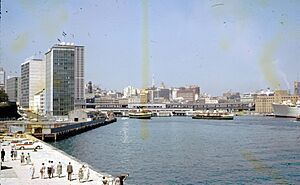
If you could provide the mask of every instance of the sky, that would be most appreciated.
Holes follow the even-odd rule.
[[[85,82],[90,81],[104,89],[120,90],[129,85],[139,88],[146,84],[150,85],[153,77],[156,85],[160,86],[162,82],[168,87],[176,87],[190,85],[199,85],[202,92],[217,95],[230,91],[248,92],[266,88],[279,89],[293,89],[293,81],[300,80],[300,0],[248,0],[243,1],[235,0],[147,0],[130,0],[126,1],[118,0],[2,0],[1,4],[0,53],[0,67],[4,68],[9,76],[20,75],[20,66],[28,57],[43,58],[45,52],[60,40],[85,46]]]

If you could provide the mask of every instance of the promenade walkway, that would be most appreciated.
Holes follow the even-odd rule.
[[[107,174],[102,174],[95,171],[89,168],[90,172],[89,180],[87,181],[85,180],[86,174],[81,184],[78,180],[78,172],[83,163],[59,150],[45,143],[40,142],[43,148],[37,151],[29,150],[18,150],[17,160],[12,160],[10,156],[11,146],[6,146],[2,147],[6,152],[5,156],[5,160],[1,165],[9,169],[0,170],[0,185],[70,185],[82,184],[87,185],[102,185],[102,178],[104,175],[112,181],[113,177]],[[62,170],[62,174],[61,178],[57,177],[55,169],[54,178],[49,179],[46,171],[45,175],[46,179],[41,179],[40,169],[41,169],[43,163],[45,163],[46,168],[50,159],[51,162],[52,160],[56,170],[57,162],[61,162],[63,167]],[[35,171],[34,179],[31,179],[31,175],[30,170],[31,165],[21,164],[20,160],[20,156],[23,151],[26,157],[27,153],[31,156],[31,161],[34,165]],[[72,181],[67,181],[67,173],[66,169],[69,162],[71,162],[73,169]]]

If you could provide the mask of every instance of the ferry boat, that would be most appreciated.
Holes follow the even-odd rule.
[[[285,101],[282,103],[273,103],[272,105],[274,112],[274,116],[277,117],[286,117],[295,118],[300,115],[300,103],[298,100],[296,104],[291,103],[291,101]]]
[[[142,119],[151,119],[152,115],[152,112],[148,110],[140,109],[136,109],[138,110],[132,110],[128,112],[128,114],[129,118]]]
[[[203,113],[195,113],[192,117],[192,119],[205,119],[222,120],[232,120],[234,119],[234,115],[232,114],[227,113],[229,112],[207,112]]]

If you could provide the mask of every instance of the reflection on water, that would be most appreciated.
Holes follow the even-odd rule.
[[[115,175],[125,172],[129,172],[130,176],[127,182],[131,184],[243,184],[269,184],[282,183],[297,184],[300,180],[300,123],[289,119],[278,119],[266,117],[238,117],[231,121],[209,120],[194,120],[184,117],[173,117],[169,118],[153,118],[146,122],[149,136],[146,140],[141,137],[141,132],[144,122],[140,120],[128,119],[119,121],[110,125],[93,130],[53,144],[59,148],[100,170]]]

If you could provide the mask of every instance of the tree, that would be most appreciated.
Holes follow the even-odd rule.
[[[7,102],[8,100],[8,96],[5,92],[4,90],[0,89],[0,102]]]

